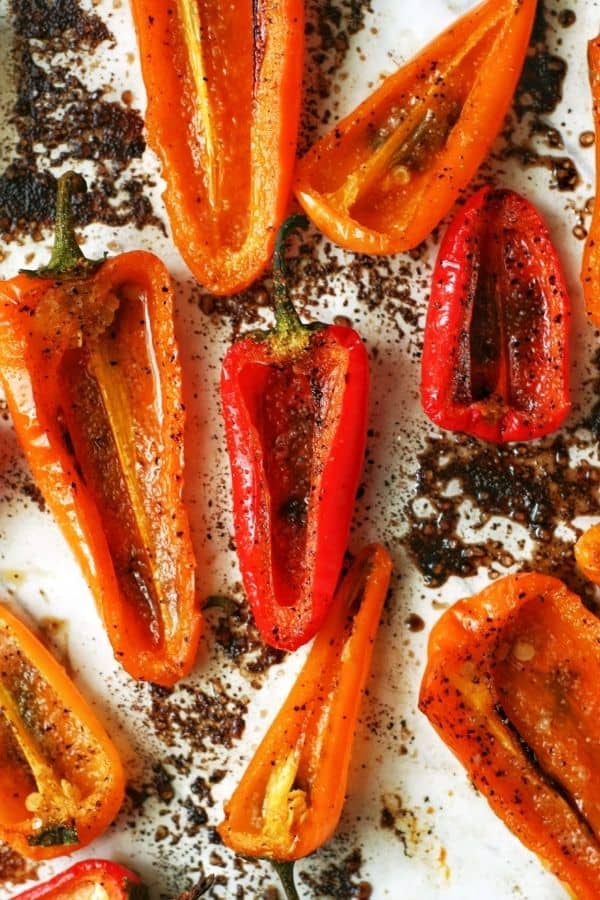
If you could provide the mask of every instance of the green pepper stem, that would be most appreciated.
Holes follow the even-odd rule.
[[[308,227],[308,219],[302,215],[292,215],[284,222],[279,230],[276,240],[273,261],[273,279],[274,283],[276,331],[280,334],[288,334],[301,331],[304,327],[289,296],[287,281],[287,269],[285,259],[285,252],[287,241],[292,234]]]
[[[82,195],[87,189],[86,183],[82,176],[72,171],[68,171],[59,177],[57,184],[57,193],[55,213],[55,233],[54,244],[50,259],[47,265],[33,272],[27,270],[27,274],[42,277],[84,277],[92,272],[101,264],[102,260],[90,260],[85,257],[78,243],[75,233],[72,206],[72,196],[77,193]]]
[[[55,236],[54,245],[47,269],[61,273],[77,266],[79,262],[85,258],[76,239],[73,220],[72,203],[72,196],[76,193],[85,193],[87,187],[84,178],[74,172],[69,171],[58,178],[55,220]]]
[[[285,894],[286,900],[301,900],[295,885],[294,876],[294,861],[283,861],[271,860],[271,863],[278,875]]]

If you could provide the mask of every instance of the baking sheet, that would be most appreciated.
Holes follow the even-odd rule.
[[[405,550],[406,506],[414,495],[419,453],[434,431],[420,411],[417,393],[423,317],[435,238],[421,253],[371,263],[316,241],[296,267],[296,299],[310,317],[346,316],[365,337],[372,357],[372,397],[367,461],[351,539],[352,551],[375,539],[387,543],[395,562],[394,590],[382,622],[350,771],[349,794],[337,837],[327,847],[297,867],[301,897],[423,898],[559,900],[567,894],[495,817],[415,707],[429,629],[446,603],[485,586],[490,576],[484,569],[468,580],[452,577],[438,590],[428,587]],[[228,797],[301,664],[303,651],[263,668],[247,624],[237,620],[232,638],[215,612],[210,613],[195,674],[172,694],[134,683],[115,664],[89,592],[49,514],[27,498],[28,478],[8,420],[0,418],[0,576],[4,593],[18,612],[49,635],[72,669],[77,684],[96,707],[121,752],[131,784],[123,813],[103,839],[75,855],[37,867],[40,879],[64,868],[75,858],[109,856],[136,868],[156,896],[173,897],[203,873],[218,875],[213,897],[263,897],[275,878],[263,863],[235,862],[210,829],[221,820],[223,800]],[[85,230],[85,252],[91,256],[141,247],[155,251],[168,265],[177,283],[177,324],[185,375],[188,416],[186,493],[198,558],[201,595],[222,594],[241,600],[238,569],[232,550],[229,481],[217,392],[219,363],[241,316],[236,303],[210,302],[193,283],[167,235],[157,228],[91,226]],[[337,0],[329,6],[316,0],[307,8],[310,24],[305,122],[311,138],[363,98],[369,89],[473,3],[444,0]],[[589,365],[596,337],[584,322],[577,275],[583,242],[572,231],[589,220],[582,211],[593,192],[593,147],[582,148],[578,136],[591,128],[584,45],[600,26],[598,3],[578,1],[575,24],[563,28],[557,15],[574,6],[572,1],[547,3],[550,49],[568,62],[563,102],[545,119],[560,132],[565,149],[548,152],[574,160],[581,178],[575,191],[551,190],[552,173],[543,165],[524,166],[522,159],[491,159],[484,176],[525,193],[544,214],[561,255],[574,306],[573,377],[577,401],[571,422],[581,419],[592,400],[585,394],[593,375]],[[106,99],[119,101],[126,89],[134,106],[143,110],[145,102],[128,6],[119,0],[81,4],[102,18],[116,38],[76,57],[58,53],[53,63],[70,66],[89,89],[102,88]],[[15,74],[10,55],[13,15],[7,0],[0,0],[1,163],[4,168],[14,153],[16,133],[8,118],[15,101]],[[47,258],[47,233],[42,240],[7,244],[0,275],[9,278],[26,259],[29,268]],[[127,171],[151,176],[153,209],[165,221],[157,161],[148,149]],[[514,539],[498,519],[495,537],[509,544]],[[425,630],[411,631],[411,613],[423,618]],[[93,180],[97,164],[85,162],[77,167]],[[0,899],[11,897],[16,888],[0,884]],[[514,555],[525,559],[530,548],[524,531],[525,544]],[[73,163],[67,159],[51,170],[57,175]]]

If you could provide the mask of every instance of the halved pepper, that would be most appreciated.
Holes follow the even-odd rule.
[[[362,696],[368,675],[375,638],[390,579],[391,561],[388,552],[379,545],[370,545],[359,554],[340,584],[334,604],[289,695],[252,759],[230,801],[225,804],[225,819],[217,828],[224,843],[240,855],[265,858],[279,864],[289,897],[295,897],[292,874],[284,865],[312,853],[331,837],[338,823],[345,797],[352,744]]]
[[[12,613],[0,604],[0,798],[0,838],[24,856],[35,859],[46,859],[70,853],[99,836],[116,817],[124,797],[124,773],[116,750],[99,721],[64,670],[40,642]]]
[[[282,249],[289,232],[306,222],[302,217],[293,217],[281,228],[274,260],[276,326],[272,332],[254,332],[233,344],[224,358],[221,381],[221,395],[232,476],[236,544],[245,590],[262,636],[272,646],[292,650],[309,640],[318,630],[331,603],[342,564],[365,450],[368,392],[368,358],[362,340],[354,330],[345,326],[303,325],[288,297]]]
[[[302,86],[304,7],[302,0],[255,0],[248,2],[217,0],[131,0],[148,98],[146,120],[149,142],[161,160],[167,186],[164,199],[177,247],[196,278],[215,294],[231,294],[247,286],[260,274],[271,258],[276,232],[287,211],[291,189]]]
[[[297,198],[315,224],[330,238],[350,250],[374,254],[388,254],[411,249],[423,241],[448,212],[460,193],[470,182],[502,125],[522,69],[538,0],[486,0],[451,26],[395,74],[387,78],[379,88],[310,149],[297,165],[295,191]]]
[[[75,864],[63,872],[44,882],[16,895],[12,900],[147,900],[149,895],[147,889],[137,874],[119,864],[104,859],[90,859]]]
[[[570,304],[560,263],[546,226],[535,208],[515,191],[483,188],[473,195],[452,221],[442,241],[434,273],[425,329],[422,362],[421,398],[425,413],[439,426],[495,442],[523,441],[539,437],[558,428],[570,410]]]
[[[596,139],[595,143],[597,188],[591,222],[583,253],[581,278],[587,313],[595,327],[600,328],[600,164],[600,35],[588,43],[588,55],[589,75],[593,106],[593,116]]]
[[[521,573],[498,580],[476,596],[460,601],[444,614],[432,631],[419,705],[441,737],[465,767],[473,783],[510,829],[571,889],[578,900],[596,900],[600,894],[600,622],[558,579],[535,573]]]
[[[56,247],[49,266],[35,273],[24,273],[0,285],[0,377],[16,431],[36,481],[72,549],[95,596],[117,659],[132,676],[169,686],[189,671],[196,656],[201,621],[195,586],[195,561],[182,497],[184,412],[181,391],[181,376],[173,325],[173,298],[170,278],[162,263],[149,252],[132,252],[98,262],[84,259],[73,235],[69,194],[84,185],[70,172],[59,181]]]

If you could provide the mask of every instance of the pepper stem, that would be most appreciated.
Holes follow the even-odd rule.
[[[288,218],[280,228],[276,240],[273,261],[273,277],[274,283],[276,331],[281,334],[300,332],[304,327],[289,296],[287,281],[287,269],[285,259],[286,242],[293,233],[308,228],[308,220],[305,216],[296,214]]]
[[[85,257],[78,243],[75,233],[72,205],[72,198],[74,194],[84,194],[87,189],[86,183],[82,176],[72,171],[68,171],[59,177],[57,184],[57,194],[55,212],[55,233],[54,244],[50,259],[47,265],[33,272],[28,271],[27,274],[42,277],[83,277],[92,272],[101,264],[102,260],[90,260]]]
[[[301,900],[295,885],[294,876],[294,861],[283,861],[271,860],[271,863],[278,875],[285,894],[286,900]]]

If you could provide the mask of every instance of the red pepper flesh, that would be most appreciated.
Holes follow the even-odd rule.
[[[16,895],[12,900],[147,900],[148,892],[138,875],[117,863],[100,859],[92,859],[79,862],[45,882]]]
[[[434,273],[424,338],[421,392],[423,408],[431,420],[442,427],[497,443],[534,439],[557,429],[570,410],[569,371],[569,339],[570,307],[561,267],[546,226],[534,207],[516,192],[484,187],[469,200],[451,223],[441,245]]]

